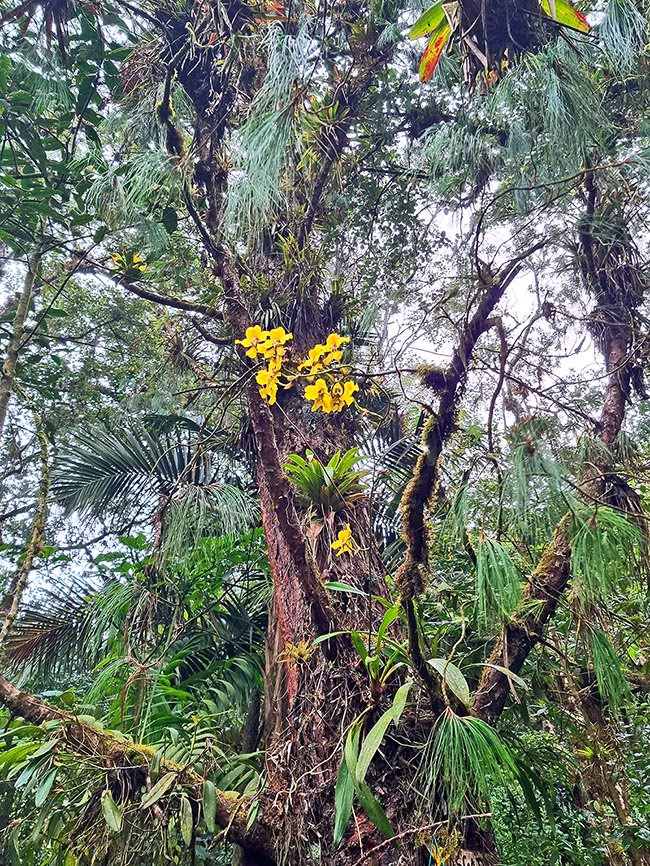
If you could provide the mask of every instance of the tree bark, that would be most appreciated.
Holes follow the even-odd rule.
[[[7,637],[19,611],[21,599],[31,572],[35,560],[41,551],[43,544],[47,518],[48,498],[50,483],[48,445],[47,439],[39,413],[33,410],[41,462],[41,477],[30,535],[21,564],[10,583],[0,609],[4,616],[0,629],[0,659],[4,656]]]

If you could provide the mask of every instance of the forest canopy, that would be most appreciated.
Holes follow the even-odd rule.
[[[4,866],[331,866],[547,866],[642,866],[650,863],[650,431],[645,378],[650,361],[650,9],[644,0],[458,0],[433,3],[390,0],[0,0],[0,863]]]

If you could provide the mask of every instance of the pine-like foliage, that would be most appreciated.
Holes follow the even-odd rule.
[[[504,545],[481,532],[475,545],[477,584],[477,612],[479,622],[484,626],[499,625],[509,617],[517,606],[521,598],[521,590],[522,576],[511,554]]]
[[[574,588],[577,595],[588,602],[605,601],[613,592],[624,592],[625,582],[634,576],[636,564],[639,560],[639,553],[642,537],[639,529],[618,511],[607,507],[585,507],[575,513],[572,526],[571,549],[571,565],[574,578]]]
[[[594,627],[591,631],[591,651],[594,670],[599,691],[602,698],[613,713],[617,714],[631,693],[624,674],[620,657],[612,645],[611,641],[603,631]]]

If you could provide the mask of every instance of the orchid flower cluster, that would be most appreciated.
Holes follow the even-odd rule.
[[[331,333],[324,344],[317,344],[309,351],[307,359],[297,367],[297,373],[289,373],[284,366],[287,342],[294,338],[281,327],[265,331],[258,324],[247,328],[245,338],[234,342],[246,349],[246,356],[252,359],[263,358],[267,363],[266,368],[258,371],[256,377],[260,395],[271,405],[276,404],[278,387],[289,388],[297,378],[303,376],[310,382],[305,389],[305,398],[312,402],[312,412],[320,409],[325,413],[339,412],[356,401],[354,395],[360,389],[354,381],[346,378],[348,371],[339,365],[343,355],[342,347],[350,338]],[[285,381],[281,382],[282,375]]]

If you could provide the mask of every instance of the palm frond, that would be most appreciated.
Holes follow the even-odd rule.
[[[24,607],[9,636],[7,643],[7,656],[10,665],[22,675],[43,680],[70,674],[88,675],[105,650],[115,624],[123,617],[131,602],[132,588],[113,580],[98,589],[96,582],[72,575],[60,586],[47,586],[40,588],[34,601]]]
[[[113,434],[98,431],[92,435],[80,436],[72,446],[56,460],[53,472],[52,490],[55,497],[64,507],[68,514],[78,510],[98,517],[111,505],[125,505],[136,499],[144,508],[153,506],[157,493],[171,493],[180,473],[187,465],[189,455],[162,439],[156,440],[144,430],[137,437],[131,430],[124,430],[119,433]]]
[[[184,547],[192,548],[195,540],[204,532],[234,532],[248,528],[257,519],[256,501],[241,487],[240,472],[234,471],[232,458],[213,452],[191,430],[183,431],[177,426],[175,432],[157,433],[147,429],[125,429],[117,433],[99,432],[79,438],[56,461],[53,471],[52,492],[68,513],[75,511],[98,517],[110,509],[121,517],[135,507],[139,514],[156,506],[162,496],[168,501],[167,518],[169,552],[177,553]]]
[[[256,523],[259,513],[259,505],[251,494],[237,486],[226,482],[216,482],[203,485],[198,484],[185,486],[171,503],[167,511],[162,553],[164,561],[173,561],[178,564],[191,555],[199,539],[207,535],[226,535],[245,531]]]

